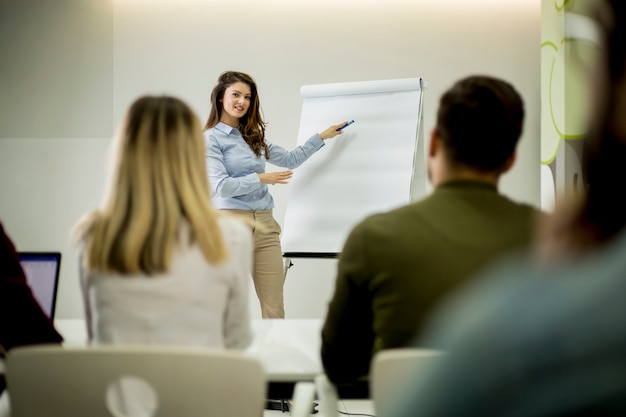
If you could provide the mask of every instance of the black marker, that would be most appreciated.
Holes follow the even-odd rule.
[[[340,131],[352,124],[354,123],[354,120],[350,120],[350,121],[344,124],[344,125],[337,129],[337,131]]]

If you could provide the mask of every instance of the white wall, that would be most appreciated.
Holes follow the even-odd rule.
[[[0,4],[0,51],[3,61],[0,115],[0,219],[20,250],[62,250],[63,256],[57,311],[60,318],[82,317],[82,307],[78,283],[76,250],[68,244],[68,231],[82,213],[98,206],[104,185],[106,156],[112,134],[128,104],[142,93],[173,93],[190,103],[203,121],[208,114],[210,91],[221,71],[232,69],[250,73],[257,80],[269,140],[290,148],[295,144],[301,108],[300,86],[310,84],[418,77],[428,79],[424,111],[426,137],[433,126],[438,96],[458,78],[478,72],[503,77],[516,85],[526,102],[527,118],[516,166],[501,182],[503,192],[515,199],[539,206],[540,0],[532,0],[190,0],[62,0],[58,1],[10,0]],[[335,260],[294,260],[285,287],[287,317],[322,318],[334,285]],[[276,219],[283,222],[288,186],[273,186]],[[251,303],[255,317],[261,314],[251,289]]]

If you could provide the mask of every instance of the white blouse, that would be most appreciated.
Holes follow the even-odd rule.
[[[132,276],[81,270],[81,280],[89,339],[91,343],[114,344],[160,344],[242,349],[248,346],[251,340],[250,319],[248,307],[248,286],[251,279],[252,252],[253,248],[251,228],[238,220],[227,217],[220,217],[219,221],[230,257],[219,265],[208,264],[198,246],[183,243],[174,253],[170,272],[148,276],[141,274]],[[189,232],[182,230],[183,236]],[[182,243],[188,239],[180,239]]]

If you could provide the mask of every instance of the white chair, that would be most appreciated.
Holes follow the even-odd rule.
[[[404,387],[408,379],[420,375],[427,375],[430,367],[435,366],[445,357],[444,351],[416,348],[397,348],[378,351],[372,359],[370,374],[370,394],[372,398],[376,416],[384,416],[388,415],[400,387]]]
[[[8,395],[6,391],[3,391],[0,395],[0,417],[9,417],[11,416],[10,409],[10,405]]]
[[[312,414],[311,406],[315,397],[315,387],[313,382],[297,382],[294,388],[292,403],[290,407],[290,417],[308,417]],[[323,414],[324,417],[327,417]]]
[[[306,417],[311,416],[311,404],[316,397],[319,401],[319,407],[320,415],[324,417],[333,417],[339,415],[339,400],[336,388],[332,382],[330,382],[325,374],[316,375],[314,382],[299,382],[295,385],[292,405],[291,410],[291,417]]]
[[[8,395],[5,390],[0,393],[0,417],[10,417],[10,406],[8,398]],[[0,356],[0,376],[4,379],[4,359]]]
[[[262,417],[266,395],[266,378],[261,362],[240,352],[190,348],[143,346],[104,346],[82,347],[35,346],[15,348],[8,353],[5,363],[8,394],[10,398],[12,417],[57,416],[124,417],[218,416],[223,417]]]

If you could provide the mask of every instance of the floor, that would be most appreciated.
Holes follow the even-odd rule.
[[[315,417],[327,417],[348,416],[369,417],[374,416],[373,406],[371,400],[340,400],[338,403],[338,412],[336,416],[326,416],[319,412],[311,415]],[[283,412],[275,410],[265,410],[263,416],[264,417],[285,417],[289,416],[289,412]],[[315,409],[319,409],[318,405]]]

